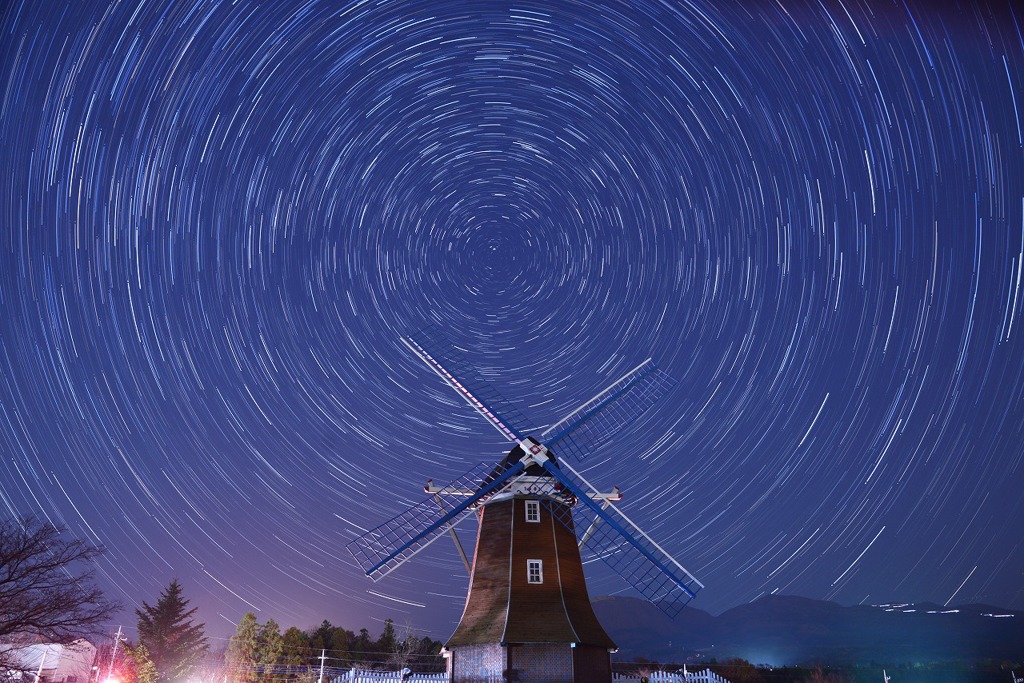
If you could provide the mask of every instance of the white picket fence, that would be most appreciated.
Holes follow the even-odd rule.
[[[719,676],[710,670],[710,669],[697,672],[676,673],[662,672],[654,672],[646,676],[648,683],[730,683],[725,679]],[[613,683],[642,683],[643,677],[638,674],[613,674]]]
[[[354,669],[338,677],[331,679],[331,683],[447,683],[448,679],[445,673],[426,674],[420,673],[413,673],[409,678],[403,679],[401,672],[368,671]],[[698,672],[687,672],[685,676],[681,673],[655,672],[647,675],[647,683],[728,683],[730,682],[709,670],[705,670]],[[643,677],[639,675],[613,674],[613,683],[641,683]]]
[[[687,683],[729,683],[728,680],[716,674],[708,668],[702,671],[692,673],[688,672],[685,679]]]
[[[448,683],[448,678],[446,673],[427,674],[423,673],[414,673],[409,677],[403,679],[402,672],[369,671],[353,669],[339,677],[331,679],[331,683]]]

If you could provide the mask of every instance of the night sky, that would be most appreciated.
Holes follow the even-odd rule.
[[[226,636],[246,611],[302,628],[321,621],[377,631],[386,616],[444,639],[458,621],[468,580],[447,540],[377,584],[362,576],[344,545],[422,498],[427,478],[442,482],[508,451],[501,437],[404,347],[399,338],[427,325],[443,330],[497,390],[539,426],[551,424],[649,356],[678,383],[636,424],[584,461],[582,472],[599,487],[622,487],[622,509],[707,586],[691,605],[716,613],[768,593],[795,594],[847,604],[917,601],[1024,608],[1024,193],[1022,20],[1006,5],[864,2],[451,2],[5,1],[0,12],[0,516],[37,515],[108,549],[98,565],[100,584],[129,611],[178,578],[212,634]],[[591,595],[629,594],[595,565]]]

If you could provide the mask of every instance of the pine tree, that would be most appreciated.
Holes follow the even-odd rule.
[[[269,683],[274,680],[276,667],[282,655],[283,641],[278,624],[271,618],[259,630],[257,649],[257,664],[261,673],[260,680],[264,683]]]
[[[389,653],[394,651],[397,641],[396,633],[392,619],[389,618],[385,620],[383,632],[377,642],[377,650],[381,653]]]
[[[341,627],[338,627],[333,630],[330,649],[337,663],[341,664],[346,667],[350,665],[351,655],[351,644],[355,638],[355,634]]]
[[[368,630],[365,628],[361,628],[358,635],[353,642],[352,655],[358,663],[365,664],[369,666],[373,666],[373,658],[374,642],[370,637]]]
[[[175,578],[162,593],[154,607],[144,602],[143,607],[136,610],[139,645],[146,646],[152,663],[156,668],[158,682],[178,680],[187,676],[207,652],[208,644],[204,632],[204,624],[192,622],[198,608],[187,609],[189,601],[183,598],[180,584]]]
[[[323,649],[331,649],[332,645],[332,638],[335,628],[326,618],[315,630],[310,633],[311,647],[315,652],[319,652]]]
[[[120,668],[122,683],[158,683],[157,670],[151,659],[147,647],[141,644],[133,647],[129,644],[125,644],[124,648],[126,655],[125,665]]]
[[[236,635],[230,639],[225,658],[229,675],[235,683],[256,683],[258,674],[256,668],[257,663],[258,641],[260,628],[254,613],[250,612],[244,615],[236,628]]]
[[[236,635],[230,639],[225,658],[229,674],[235,683],[269,683],[278,678],[277,666],[282,663],[284,643],[278,624],[272,619],[260,626],[253,612],[249,612],[243,616],[236,629]]]
[[[313,656],[309,638],[303,631],[293,626],[286,630],[282,637],[283,643],[280,663],[285,666],[285,672],[288,679],[293,680],[299,677],[298,675],[307,673]]]

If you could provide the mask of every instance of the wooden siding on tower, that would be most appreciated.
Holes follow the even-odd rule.
[[[576,643],[578,639],[567,614],[560,581],[558,547],[555,527],[566,528],[553,518],[546,504],[540,506],[540,523],[525,523],[525,499],[517,499],[513,501],[515,511],[513,515],[512,557],[510,591],[510,606],[503,641],[507,643]],[[530,558],[543,561],[543,584],[528,583],[527,562]]]
[[[462,618],[455,632],[447,643],[447,647],[471,644],[497,643],[502,641],[509,602],[509,565],[512,531],[513,506],[498,504],[484,505],[480,512],[480,526],[474,556],[470,590]]]
[[[559,507],[565,504],[551,499],[542,499],[540,523],[525,522],[525,502],[536,498],[523,496],[486,503],[482,508],[469,594],[460,624],[446,645],[449,649],[472,644],[496,643],[511,644],[538,643],[556,643],[575,644],[607,649],[616,647],[600,625],[591,607],[574,530],[552,516],[552,506]],[[541,560],[543,564],[543,583],[528,583],[527,560]]]
[[[547,499],[541,503],[541,523],[525,523],[526,499],[516,499],[512,523],[516,525],[512,538],[512,565],[511,598],[504,641],[508,643],[580,643],[614,645],[598,624],[591,607],[575,532],[551,515],[551,505],[563,505]],[[530,558],[544,561],[544,584],[531,584],[527,581],[526,563]],[[578,623],[585,627],[582,634]]]
[[[565,515],[569,520],[569,527],[557,519],[551,518],[560,561],[559,570],[562,596],[567,614],[577,637],[575,643],[614,649],[616,645],[603,629],[594,612],[590,601],[578,546],[578,541],[569,515]],[[541,507],[547,513],[547,504]],[[548,503],[556,506],[560,503]]]

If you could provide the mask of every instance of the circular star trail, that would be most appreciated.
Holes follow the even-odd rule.
[[[769,593],[792,593],[847,603],[892,601],[983,602],[1023,610],[1024,438],[1024,194],[1021,119],[1024,96],[1022,23],[1008,5],[871,3],[545,2],[89,2],[61,6],[13,1],[2,11],[0,73],[0,515],[43,517],[108,548],[98,567],[105,586],[130,607],[151,599],[176,576],[213,631],[227,633],[245,611],[303,627],[326,618],[353,628],[393,615],[443,637],[457,620],[466,584],[457,555],[440,545],[377,585],[362,577],[344,544],[421,498],[424,480],[453,478],[478,462],[497,461],[506,448],[487,425],[411,355],[398,338],[427,325],[444,330],[497,390],[538,425],[551,424],[649,355],[678,382],[668,397],[582,466],[594,484],[624,489],[623,510],[707,585],[694,605],[716,612]],[[623,592],[625,585],[596,572],[591,594]]]

